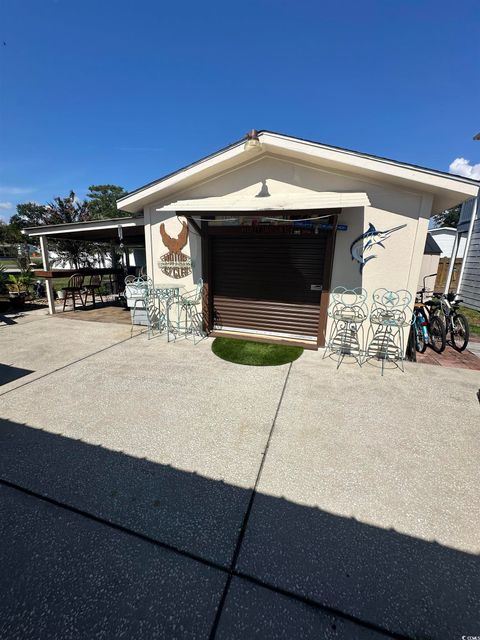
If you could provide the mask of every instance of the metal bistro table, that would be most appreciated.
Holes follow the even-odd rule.
[[[178,323],[178,319],[172,318],[172,306],[176,305],[179,310],[179,302],[182,294],[185,290],[185,284],[169,283],[155,283],[152,292],[156,300],[159,316],[163,319],[162,323],[167,332],[167,340],[169,336],[171,328]]]
[[[159,298],[164,297],[169,297],[173,295],[179,296],[181,291],[185,290],[185,285],[181,284],[171,283],[160,283],[156,284],[154,283],[153,289]]]
[[[173,300],[179,300],[181,293],[185,290],[185,286],[180,284],[172,283],[159,283],[153,285],[153,293],[157,299],[159,304],[159,310],[162,311],[161,306],[164,305],[166,316],[166,311],[169,303]]]

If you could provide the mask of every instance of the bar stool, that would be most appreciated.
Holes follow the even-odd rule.
[[[125,280],[125,296],[127,300],[127,304],[131,310],[131,324],[132,322],[131,334],[133,332],[135,321],[137,315],[146,315],[146,305],[147,297],[153,293],[153,281],[149,278],[138,277],[131,280],[129,275]]]
[[[380,288],[374,291],[372,298],[372,305],[370,313],[370,326],[365,361],[374,358],[381,361],[382,365],[381,373],[383,377],[385,362],[392,362],[404,372],[405,346],[404,332],[411,327],[413,313],[411,307],[412,296],[409,291],[403,289],[395,291]]]
[[[168,300],[166,305],[167,315],[167,340],[169,341],[172,334],[174,341],[179,337],[192,337],[195,345],[198,337],[201,341],[205,335],[203,331],[203,319],[201,315],[198,311],[198,305],[202,302],[203,282],[200,278],[194,290],[177,296],[171,296]]]
[[[324,354],[324,359],[328,354],[337,356],[337,370],[345,357],[352,357],[361,367],[364,354],[364,335],[363,324],[368,316],[368,309],[366,303],[368,294],[366,290],[362,288],[349,289],[341,286],[335,288],[331,293],[331,301],[327,312],[331,320],[331,327]]]

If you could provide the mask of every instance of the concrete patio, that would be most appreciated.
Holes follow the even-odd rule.
[[[307,352],[291,365],[271,368],[241,367],[217,359],[210,350],[211,342],[167,344],[163,336],[149,341],[143,333],[131,338],[129,325],[66,320],[36,312],[0,328],[0,355],[5,383],[0,388],[0,535],[0,637],[5,639],[70,638],[292,638],[379,639],[384,637],[445,640],[480,634],[479,434],[480,430],[479,372],[407,363],[405,373],[388,369],[382,379],[378,367],[336,366],[316,352]]]

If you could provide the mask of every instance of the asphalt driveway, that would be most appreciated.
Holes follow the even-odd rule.
[[[0,328],[0,372],[4,383],[0,388],[0,568],[0,638],[334,638],[338,639],[395,637],[448,639],[480,634],[479,436],[480,432],[479,372],[410,364],[404,373],[388,370],[382,379],[377,368],[344,365],[337,371],[333,362],[309,351],[291,365],[271,368],[240,367],[221,361],[211,353],[210,342],[167,344],[163,337],[148,341],[143,334],[130,339],[130,327],[52,318],[39,313]]]

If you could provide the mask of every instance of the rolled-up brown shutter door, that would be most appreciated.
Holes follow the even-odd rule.
[[[307,236],[286,235],[280,236],[242,234],[237,235],[212,235],[212,267],[214,322],[216,328],[248,329],[309,336],[317,336],[321,291],[317,288],[322,285],[326,243],[326,234]]]

